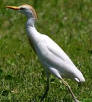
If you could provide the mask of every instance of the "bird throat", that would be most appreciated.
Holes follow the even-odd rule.
[[[28,18],[26,25],[28,35],[28,39],[31,46],[35,53],[36,53],[36,52],[33,41],[32,39],[33,39],[35,34],[33,34],[33,30],[31,29],[35,29],[34,23],[35,25],[35,19],[33,18]]]
[[[28,27],[29,26],[34,27],[35,22],[35,18],[28,18],[26,25]]]

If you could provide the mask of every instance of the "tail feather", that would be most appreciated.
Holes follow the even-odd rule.
[[[80,70],[77,69],[75,74],[75,78],[74,79],[78,82],[85,82],[85,79],[83,75]]]

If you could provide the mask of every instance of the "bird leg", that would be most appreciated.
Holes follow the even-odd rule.
[[[41,98],[41,102],[42,102],[47,95],[49,90],[49,77],[47,77],[47,82],[45,91]]]
[[[66,81],[63,80],[65,79],[61,79],[60,82],[64,82],[62,83],[67,87],[73,98],[74,102],[79,102],[79,100],[77,100],[77,99],[73,92],[72,91],[71,87],[70,87]]]

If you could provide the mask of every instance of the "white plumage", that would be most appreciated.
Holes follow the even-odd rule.
[[[49,37],[47,35],[41,34],[34,28],[36,27],[27,27],[28,35],[30,38],[31,39],[32,39],[35,49],[40,60],[43,65],[49,69],[46,69],[52,72],[50,73],[52,73],[56,76],[61,79],[63,77],[71,78],[74,79],[79,82],[84,82],[85,80],[82,74],[76,67],[71,60],[63,50]]]
[[[26,28],[28,37],[34,48],[41,62],[45,68],[45,71],[46,69],[48,79],[49,79],[49,75],[48,72],[51,72],[53,74],[63,82],[68,88],[72,95],[72,98],[73,96],[75,102],[79,102],[78,101],[74,95],[68,84],[62,79],[65,78],[69,78],[74,79],[78,82],[84,82],[85,80],[81,72],[77,68],[71,60],[63,50],[49,37],[47,35],[41,34],[37,31],[34,25],[35,23],[36,18],[37,20],[37,16],[35,11],[32,7],[32,6],[25,4],[27,5],[22,5],[18,7],[14,6],[8,6],[6,7],[12,9],[17,10],[23,13],[27,16],[28,20],[26,24]],[[48,86],[45,93],[43,96],[43,99],[47,93],[48,89]],[[49,84],[48,85],[49,87]]]

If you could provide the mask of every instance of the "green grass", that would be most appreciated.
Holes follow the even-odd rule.
[[[49,36],[59,44],[70,57],[76,65],[82,72],[86,80],[87,81],[80,86],[78,86],[77,82],[75,82],[71,80],[66,79],[69,83],[72,88],[73,91],[78,98],[81,102],[92,102],[92,0],[1,0],[0,3],[0,102],[40,102],[40,98],[44,91],[44,90],[46,83],[46,77],[43,68],[39,62],[37,57],[30,46],[26,35],[25,26],[26,19],[24,15],[20,14],[15,11],[6,9],[5,6],[10,5],[18,5],[26,3],[28,4],[32,4],[36,10],[38,14],[38,20],[36,24],[36,26],[39,32],[46,34]],[[71,96],[64,85],[59,83],[58,79],[53,76],[51,76],[50,81],[50,89],[47,98],[45,98],[44,102],[71,102],[72,100]]]

